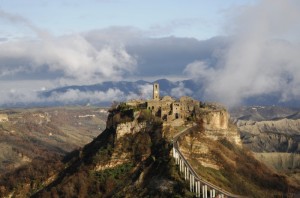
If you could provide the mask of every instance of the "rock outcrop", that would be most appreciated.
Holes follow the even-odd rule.
[[[285,118],[283,119],[278,120],[262,121],[252,121],[238,120],[236,124],[242,132],[247,132],[256,135],[261,134],[259,133],[269,132],[281,134],[290,135],[300,135],[300,119],[294,120]]]
[[[203,120],[204,128],[207,130],[224,130],[228,129],[229,114],[228,113],[226,110],[210,110],[212,111],[207,110],[202,114],[203,116]]]
[[[150,123],[145,122],[141,122],[139,123],[135,118],[133,121],[129,122],[121,123],[117,125],[115,131],[114,148],[112,152],[111,159],[105,163],[101,163],[96,166],[95,170],[99,171],[115,167],[123,164],[132,162],[134,157],[134,154],[132,149],[127,147],[131,147],[133,145],[130,145],[130,140],[144,131],[150,131],[152,126],[148,124]],[[149,152],[145,152],[141,159],[142,160],[150,156],[150,150],[147,151]],[[148,140],[147,136],[144,138]]]
[[[245,145],[249,148],[255,152],[295,152],[300,153],[300,121],[298,118],[297,120],[285,119],[287,118],[279,120],[263,121],[257,122],[259,121],[250,121],[238,120],[237,125],[241,133],[242,140]]]
[[[289,170],[293,170],[298,169],[299,172],[300,168],[300,154],[292,153],[282,153],[277,152],[273,153],[255,153],[255,157],[270,167],[271,167],[277,170],[283,170],[281,171]]]
[[[139,123],[135,120],[131,122],[122,123],[118,124],[117,128],[116,129],[116,140],[118,140],[125,136],[125,135],[132,134],[132,135],[137,133],[143,130],[147,130],[145,129],[151,127],[145,122],[143,122]]]
[[[218,109],[204,109],[199,112],[198,113],[198,117],[201,121],[203,125],[204,130],[206,137],[207,137],[213,140],[227,139],[229,141],[239,146],[241,146],[242,145],[239,132],[236,127],[229,122],[229,114],[226,109],[222,108]]]

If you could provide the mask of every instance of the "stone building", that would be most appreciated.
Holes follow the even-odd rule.
[[[131,106],[142,107],[147,109],[151,111],[153,115],[157,116],[166,121],[172,121],[178,119],[186,120],[187,119],[195,114],[195,110],[200,107],[200,102],[190,97],[186,96],[181,97],[179,100],[177,100],[169,96],[165,96],[161,98],[160,99],[159,84],[154,82],[153,87],[153,98],[150,100],[144,101],[140,100],[136,100],[128,101],[126,104]]]

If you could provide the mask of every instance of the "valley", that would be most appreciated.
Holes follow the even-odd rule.
[[[290,108],[271,106],[263,107],[265,106],[255,106],[253,107],[243,107],[233,110],[231,118],[237,126],[240,132],[243,145],[254,152],[254,157],[268,166],[268,167],[281,174],[287,175],[291,183],[297,186],[300,186],[300,123],[299,110],[295,108]]]
[[[82,147],[86,144],[90,142],[104,130],[106,125],[107,112],[107,108],[76,106],[78,107],[62,107],[44,108],[22,109],[16,109],[0,110],[0,191],[6,192],[9,188],[14,188],[21,183],[32,183],[28,177],[31,177],[39,183],[43,182],[44,174],[51,175],[61,168],[61,161],[66,154],[74,150]],[[20,177],[17,183],[13,178]],[[33,187],[38,184],[32,184]],[[26,177],[21,175],[27,175]]]
[[[236,195],[247,195],[253,197],[264,197],[270,195],[280,195],[284,192],[294,196],[299,188],[299,149],[298,145],[299,127],[296,110],[290,110],[282,108],[278,110],[262,108],[263,113],[249,107],[244,111],[232,112],[231,118],[224,107],[213,103],[206,103],[199,106],[195,102],[185,103],[190,98],[184,98],[180,104],[195,107],[194,111],[176,111],[173,117],[168,113],[168,121],[164,121],[143,107],[143,102],[134,102],[122,103],[109,109],[96,107],[62,107],[2,110],[0,114],[1,150],[1,163],[0,192],[2,196],[49,197],[71,197],[79,194],[84,197],[89,192],[91,197],[130,196],[167,196],[194,197],[193,193],[188,191],[188,183],[171,156],[173,136],[189,126],[196,125],[191,131],[178,138],[179,148],[185,158],[192,166],[200,177],[226,191]],[[161,99],[161,104],[156,101],[157,105],[171,102],[169,98]],[[184,112],[186,121],[177,118]]]

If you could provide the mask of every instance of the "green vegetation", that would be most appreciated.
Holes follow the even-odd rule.
[[[134,166],[133,167],[133,163],[126,163],[121,165],[114,167],[116,168],[107,169],[103,171],[93,171],[91,172],[91,176],[96,178],[99,182],[105,182],[108,178],[112,178],[112,179],[120,181],[124,175],[130,171]]]

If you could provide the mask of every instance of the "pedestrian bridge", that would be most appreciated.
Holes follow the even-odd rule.
[[[178,133],[173,139],[173,156],[177,165],[179,166],[179,171],[184,175],[184,179],[188,181],[189,183],[190,191],[194,193],[195,193],[196,197],[209,198],[237,198],[246,197],[244,196],[236,195],[232,194],[200,177],[195,171],[189,163],[184,157],[182,153],[180,152],[178,144],[178,138],[187,134],[193,126],[192,126]]]

